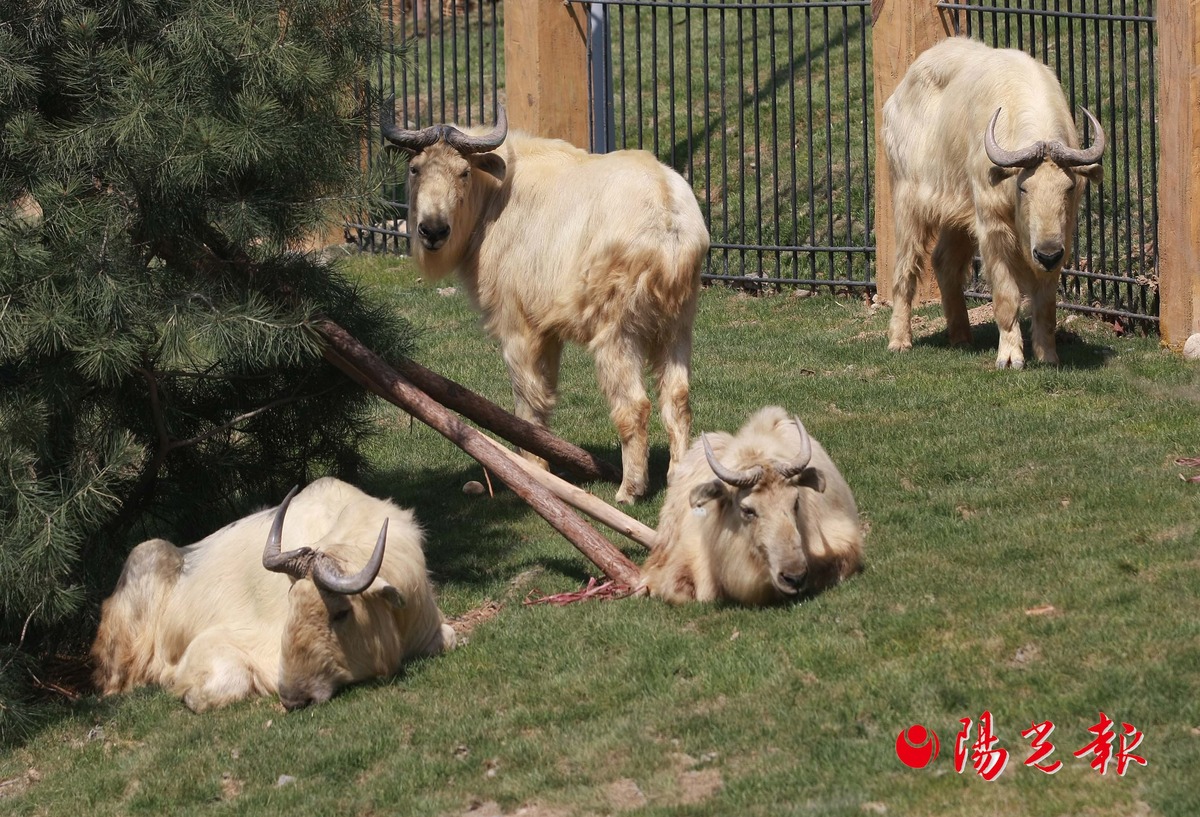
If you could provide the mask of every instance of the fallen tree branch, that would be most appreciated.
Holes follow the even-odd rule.
[[[535,454],[585,480],[601,480],[617,483],[621,481],[621,472],[611,464],[556,436],[546,429],[512,414],[473,391],[407,358],[403,358],[393,364],[393,368],[417,387],[445,407],[449,408],[525,450]]]
[[[656,541],[656,531],[638,520],[629,516],[590,493],[563,480],[519,456],[485,434],[485,439],[522,469],[534,480],[547,488],[559,498],[580,511],[649,549],[654,549]]]
[[[460,419],[415,386],[336,323],[326,320],[315,325],[328,342],[324,352],[325,358],[357,382],[401,408],[436,430],[494,473],[613,581],[635,588],[641,579],[638,567],[548,489],[534,480],[508,457],[498,452],[496,444]]]

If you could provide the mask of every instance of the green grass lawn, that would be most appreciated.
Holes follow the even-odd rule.
[[[1200,484],[1181,482],[1175,458],[1200,455],[1200,370],[1159,349],[1156,337],[1116,337],[1102,324],[1066,317],[1059,337],[1063,368],[994,371],[995,327],[982,325],[971,350],[948,349],[934,309],[926,309],[912,354],[886,353],[886,310],[873,312],[860,301],[741,294],[714,287],[701,296],[693,380],[696,430],[736,428],[755,408],[777,402],[796,412],[832,455],[856,493],[867,532],[867,570],[849,582],[801,605],[755,610],[707,604],[673,608],[645,598],[554,607],[522,605],[527,593],[575,590],[596,570],[510,493],[468,497],[460,489],[482,469],[439,435],[380,403],[374,475],[364,487],[415,508],[428,533],[428,560],[448,616],[501,605],[451,654],[413,663],[396,679],[350,688],[323,706],[286,715],[275,700],[262,699],[200,716],[157,690],[63,706],[29,742],[0,758],[0,813],[19,815],[229,814],[384,815],[781,815],[1196,815],[1200,803]],[[452,283],[421,282],[406,261],[371,257],[350,263],[357,276],[421,328],[420,361],[507,406],[511,402],[499,354]],[[556,432],[615,461],[619,448],[585,354],[566,354]],[[1101,776],[1071,754],[1085,745],[1101,711],[1144,732],[1144,765]],[[1011,759],[996,782],[953,769],[959,718],[978,720],[986,709]],[[893,748],[899,731],[919,722],[939,734],[942,754],[924,770],[902,766]],[[1063,770],[1051,776],[1023,764],[1031,749],[1019,732],[1047,719]],[[663,498],[666,434],[653,425],[652,494],[632,513],[653,526]],[[590,486],[611,502],[615,485]],[[637,562],[645,556],[636,545],[620,543]]]

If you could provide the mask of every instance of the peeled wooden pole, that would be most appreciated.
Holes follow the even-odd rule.
[[[631,587],[637,587],[641,572],[633,563],[548,489],[534,480],[508,457],[498,451],[495,444],[416,387],[337,324],[331,321],[320,321],[316,327],[328,342],[323,356],[356,381],[395,404],[436,430],[494,473],[613,581]]]
[[[656,541],[656,531],[638,520],[631,517],[588,492],[563,480],[519,456],[485,434],[483,438],[493,445],[498,451],[525,471],[530,478],[547,488],[559,498],[573,507],[649,549],[654,549]]]
[[[392,365],[397,372],[442,405],[451,409],[527,451],[537,455],[585,480],[603,480],[618,484],[621,480],[621,472],[611,464],[563,440],[541,427],[515,416],[473,391],[409,359],[403,358]]]

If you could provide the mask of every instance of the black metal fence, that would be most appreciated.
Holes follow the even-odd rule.
[[[873,180],[874,127],[871,67],[870,0],[828,0],[821,2],[708,2],[672,0],[569,0],[592,25],[592,150],[643,147],[679,171],[693,184],[713,236],[705,277],[753,284],[864,290],[874,287]],[[1092,187],[1081,213],[1075,263],[1064,273],[1061,297],[1065,307],[1152,320],[1157,314],[1156,242],[1155,21],[1154,0],[1000,0],[990,4],[962,1],[937,3],[957,18],[960,33],[1031,52],[1057,72],[1074,107],[1086,106],[1100,117],[1110,139],[1103,184]],[[385,0],[393,44],[406,44],[406,59],[389,58],[376,74],[374,93],[409,128],[443,121],[490,122],[503,95],[503,9],[494,0]],[[362,247],[405,251],[407,234],[403,220],[385,223],[366,218],[356,228]],[[977,276],[977,295],[987,287]],[[394,199],[405,198],[398,183]]]

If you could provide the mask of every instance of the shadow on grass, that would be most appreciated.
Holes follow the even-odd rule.
[[[1060,367],[1066,369],[1090,370],[1104,367],[1115,353],[1111,347],[1089,342],[1071,330],[1060,327],[1055,332],[1056,346],[1060,359]],[[968,346],[951,346],[947,331],[943,329],[914,338],[914,347],[935,348],[950,350],[990,360],[994,359],[999,343],[999,329],[993,321],[972,328],[972,343]],[[1032,329],[1028,320],[1022,320],[1021,325],[1026,366],[1044,366],[1035,359],[1032,347]]]
[[[557,536],[550,524],[496,476],[491,477],[492,494],[469,495],[462,488],[469,481],[483,482],[480,465],[454,469],[423,468],[410,471],[398,470],[375,474],[361,484],[366,492],[393,498],[399,505],[413,509],[426,534],[426,555],[428,567],[437,582],[477,589],[495,582],[508,580],[536,566],[584,583],[594,571],[573,560],[539,558],[535,552],[527,556],[519,554],[533,534],[527,523],[544,526],[545,533]],[[649,489],[641,505],[652,503],[665,488],[670,453],[666,446],[652,446],[650,458],[651,477]],[[592,525],[606,538],[638,563],[646,556],[641,548],[580,513]],[[605,458],[612,453],[610,449],[589,451]],[[572,545],[562,538],[562,547],[573,553]],[[647,521],[653,528],[657,518]]]

